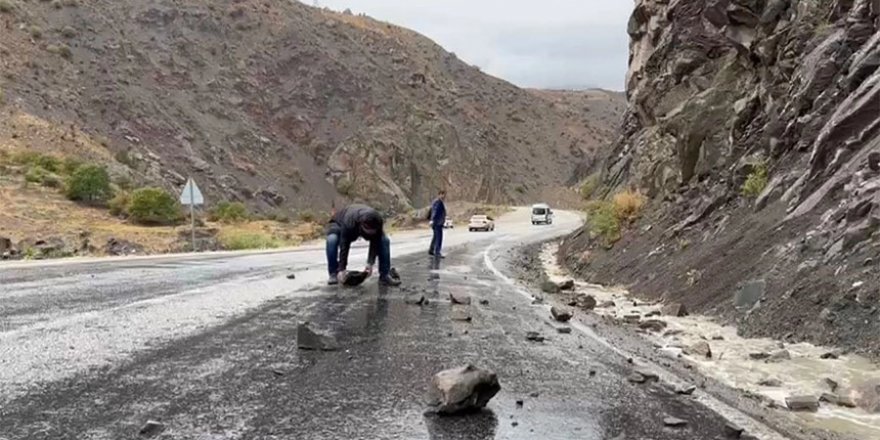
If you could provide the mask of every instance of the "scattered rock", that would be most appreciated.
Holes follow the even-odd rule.
[[[758,382],[758,385],[766,387],[780,387],[784,384],[778,379],[774,378],[767,378],[769,379],[764,379]]]
[[[639,314],[628,314],[624,316],[624,321],[628,322],[629,323],[636,323],[640,321],[641,319],[641,315]]]
[[[666,417],[663,421],[665,426],[670,427],[674,427],[674,428],[686,426],[687,425],[687,421],[673,417]]]
[[[579,294],[576,298],[577,306],[584,310],[592,310],[596,308],[597,302],[595,298],[591,295],[585,294]]]
[[[839,398],[837,394],[829,392],[823,392],[819,398],[820,402],[824,402],[836,405],[838,404]]]
[[[771,354],[764,352],[757,352],[753,353],[749,353],[749,358],[752,360],[764,360],[769,358]]]
[[[612,308],[616,307],[616,304],[612,301],[605,301],[598,305],[598,307],[603,308]]]
[[[658,316],[662,315],[660,314],[662,313],[658,310],[654,310],[647,313],[644,316],[647,318]]]
[[[636,373],[631,373],[627,378],[628,382],[634,383],[641,384],[646,382],[647,380],[645,377],[640,374]]]
[[[650,331],[659,333],[665,329],[667,325],[665,321],[653,319],[644,321],[639,323],[639,328]]]
[[[840,355],[838,352],[831,352],[823,353],[820,357],[820,359],[829,360],[834,360],[839,359]]]
[[[659,375],[651,370],[644,368],[637,368],[634,372],[639,375],[645,378],[646,381],[659,381]]]
[[[880,413],[880,381],[870,381],[870,380],[858,384],[853,387],[848,395],[855,406],[873,414]]]
[[[791,359],[791,356],[788,350],[778,350],[772,353],[771,353],[769,357],[764,362],[771,363],[776,363]]]
[[[486,306],[490,303],[488,299],[482,299],[479,301],[480,305]]]
[[[724,427],[724,435],[728,438],[740,438],[744,431],[743,428],[731,422],[727,422]]]
[[[289,274],[285,277],[289,280],[293,280],[296,279],[296,275],[292,273],[290,274]]]
[[[530,341],[537,342],[543,342],[546,338],[539,333],[535,331],[530,331],[526,333],[526,339]]]
[[[530,304],[535,305],[539,305],[544,303],[544,301],[543,297],[534,297],[532,303]]]
[[[822,384],[828,388],[831,392],[835,392],[837,391],[839,387],[839,383],[836,381],[830,378],[825,378],[822,380]]]
[[[541,283],[541,290],[546,293],[551,294],[555,294],[559,293],[560,289],[559,290],[559,285],[548,280]]]
[[[459,322],[472,322],[472,316],[467,311],[463,310],[453,310],[451,316],[451,320]]]
[[[524,405],[524,400],[522,399],[517,399],[516,401],[516,405],[518,408],[522,408]]]
[[[751,281],[741,284],[735,293],[734,300],[734,305],[740,309],[750,309],[756,305],[764,296],[766,288],[766,281],[762,279]]]
[[[556,328],[558,333],[563,334],[568,334],[572,333],[572,331],[571,327],[563,326],[561,326]]]
[[[428,404],[437,412],[441,414],[455,414],[473,411],[484,408],[493,397],[500,391],[501,387],[495,372],[468,365],[463,367],[446,370],[438,373],[433,377],[428,396]]]
[[[719,335],[715,335],[710,338],[714,341],[723,341],[725,338],[723,336]]]
[[[452,304],[461,305],[471,305],[472,300],[470,296],[466,294],[458,292],[450,292],[449,297]]]
[[[297,328],[297,345],[299,349],[306,350],[310,350],[333,351],[338,350],[339,346],[335,338],[328,334],[320,332],[311,328],[309,322],[304,323],[300,323]]]
[[[561,307],[553,306],[550,311],[553,319],[559,322],[567,322],[571,320],[573,316],[572,312],[569,310]]]
[[[662,314],[667,316],[682,317],[688,315],[687,309],[683,304],[679,303],[671,303],[664,306],[661,310]]]
[[[415,295],[410,295],[405,298],[405,304],[412,305],[416,305],[421,306],[426,305],[427,301],[426,296],[419,294],[413,294]]]
[[[143,436],[152,436],[157,434],[164,430],[165,426],[164,424],[158,421],[153,420],[149,420],[143,425],[139,431],[139,434]]]
[[[687,355],[699,357],[703,357],[708,359],[712,358],[712,353],[710,345],[705,341],[701,341],[696,343],[689,347],[684,347],[683,353]]]
[[[683,395],[691,395],[696,391],[697,387],[694,385],[677,385],[674,390],[676,394]]]
[[[141,254],[145,253],[143,246],[133,243],[129,241],[110,238],[104,248],[105,254],[113,256],[125,256]]]
[[[819,406],[819,400],[814,396],[808,396],[804,395],[802,396],[790,396],[785,399],[785,401],[787,408],[793,411],[807,411],[814,412],[818,410]]]
[[[558,289],[561,291],[565,291],[572,290],[575,288],[575,284],[574,280],[569,279],[561,282],[557,284]]]

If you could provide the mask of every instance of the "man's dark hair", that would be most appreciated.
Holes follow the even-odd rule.
[[[442,190],[439,190],[438,195],[446,195],[447,193],[448,192],[444,189],[440,189]]]

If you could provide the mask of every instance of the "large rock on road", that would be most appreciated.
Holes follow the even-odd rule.
[[[437,373],[433,378],[428,395],[428,405],[438,413],[444,415],[449,415],[476,411],[484,408],[493,397],[500,391],[501,387],[495,373],[491,371],[478,368],[472,365],[447,370]]]

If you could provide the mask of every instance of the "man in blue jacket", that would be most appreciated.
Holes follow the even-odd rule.
[[[437,258],[446,258],[441,254],[445,221],[447,216],[445,204],[446,190],[441,190],[432,205],[431,210],[431,224],[433,231],[433,235],[428,254]]]
[[[374,266],[378,257],[379,269],[379,283],[383,285],[394,286],[400,285],[400,280],[390,277],[391,263],[390,241],[384,231],[384,218],[374,209],[365,205],[353,204],[338,211],[333,215],[327,228],[326,251],[329,276],[328,284],[333,285],[340,283],[344,283],[348,275],[348,260],[351,244],[360,238],[364,239],[369,242],[369,248],[367,264],[365,270],[368,276],[372,275]]]

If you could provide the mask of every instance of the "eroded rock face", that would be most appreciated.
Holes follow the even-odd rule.
[[[428,405],[439,414],[448,415],[474,411],[485,408],[488,403],[501,389],[497,376],[494,372],[477,368],[471,364],[461,367],[443,371],[436,374],[432,380],[428,395]]]

